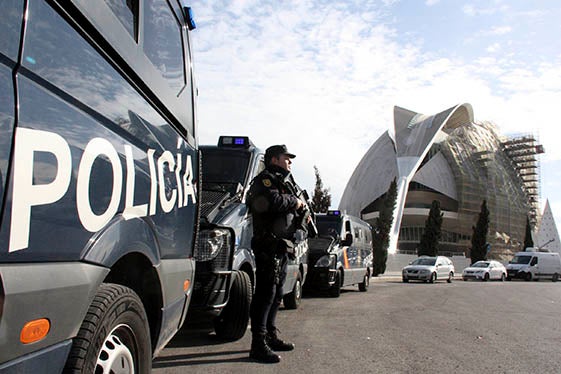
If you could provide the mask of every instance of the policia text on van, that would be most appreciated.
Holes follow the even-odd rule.
[[[0,197],[1,215],[0,238],[0,372],[36,373],[77,372],[150,372],[151,361],[182,325],[190,299],[195,263],[193,259],[198,198],[199,165],[194,114],[194,92],[189,35],[194,26],[188,9],[175,0],[68,0],[4,0],[0,17]]]

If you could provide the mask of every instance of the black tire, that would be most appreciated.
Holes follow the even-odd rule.
[[[527,281],[531,281],[532,279],[532,274],[529,272],[527,272],[524,277],[524,280]]]
[[[402,278],[402,280],[404,283],[408,283],[410,281],[406,278]]]
[[[559,279],[559,274],[557,273],[555,273],[552,278],[552,282],[557,282]]]
[[[252,290],[250,278],[248,274],[242,271],[232,271],[232,282],[228,302],[218,317],[214,321],[214,327],[217,338],[229,341],[239,340],[243,337],[247,329],[249,318],[249,313],[252,295]]]
[[[359,291],[362,292],[367,292],[369,287],[370,276],[369,271],[366,271],[366,274],[364,275],[363,282],[358,284]]]
[[[340,270],[337,270],[335,277],[335,281],[328,291],[329,296],[335,298],[339,297],[341,292],[341,274]]]
[[[468,280],[467,278],[462,278],[464,282]]]
[[[298,309],[301,302],[302,292],[302,282],[300,273],[299,272],[293,288],[290,293],[283,296],[283,303],[286,309]]]
[[[142,302],[136,293],[129,288],[121,285],[107,283],[101,284],[75,338],[64,370],[65,373],[107,373],[116,371],[120,373],[151,373],[152,355],[148,320]]]
[[[450,271],[449,276],[447,280],[447,283],[452,283],[453,277],[454,275],[452,271],[451,273]]]
[[[504,282],[506,278],[505,274],[503,272],[501,275],[501,280],[500,278],[501,282]]]
[[[432,273],[430,279],[427,281],[430,283],[435,283],[435,282],[437,278],[436,273]]]
[[[490,278],[490,277],[489,273],[485,273],[483,280],[485,282],[487,282]]]

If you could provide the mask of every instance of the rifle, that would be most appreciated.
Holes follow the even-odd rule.
[[[312,208],[311,201],[308,194],[306,190],[301,189],[296,183],[291,173],[290,173],[285,177],[284,182],[288,189],[297,197],[306,203],[297,213],[299,213],[298,218],[299,220],[297,226],[305,232],[307,237],[314,237],[318,236],[318,231],[316,225],[316,220],[315,213]],[[310,218],[308,223],[308,217]]]

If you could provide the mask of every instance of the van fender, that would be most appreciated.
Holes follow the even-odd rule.
[[[121,258],[129,253],[135,252],[143,254],[155,266],[160,263],[159,247],[153,231],[147,222],[141,218],[134,218],[127,220],[121,215],[115,217],[111,221],[105,228],[98,232],[88,241],[88,245],[84,250],[83,260],[110,268]]]
[[[244,263],[248,263],[251,267],[254,274],[256,269],[255,258],[252,249],[242,248],[236,248],[234,255],[233,265],[232,270],[240,270],[240,269]]]

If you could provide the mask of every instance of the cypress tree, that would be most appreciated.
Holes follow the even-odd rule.
[[[395,178],[391,183],[382,201],[382,205],[379,213],[379,217],[377,217],[373,228],[372,242],[373,252],[373,276],[376,276],[385,272],[386,266],[389,243],[389,235],[393,219],[393,214],[395,207],[397,195],[397,184]]]
[[[331,196],[328,188],[323,188],[323,184],[318,168],[314,165],[314,169],[316,180],[316,182],[313,196],[312,197],[312,207],[315,213],[325,213],[328,211],[331,204]]]
[[[477,222],[473,229],[473,234],[471,240],[472,247],[471,250],[471,264],[481,260],[485,260],[487,256],[487,236],[489,228],[489,224],[490,220],[486,200],[483,200]]]
[[[438,254],[438,245],[441,238],[441,229],[443,218],[443,214],[440,209],[440,202],[437,200],[433,200],[425,226],[425,229],[419,244],[418,255],[437,256]]]

